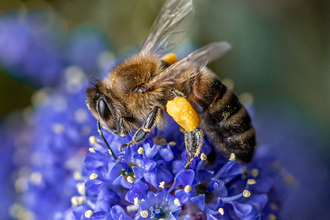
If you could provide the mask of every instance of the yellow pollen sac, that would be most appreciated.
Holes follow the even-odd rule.
[[[249,198],[251,194],[250,191],[246,190],[243,191],[243,196],[247,198],[248,196]]]
[[[184,189],[185,192],[187,193],[191,191],[192,189],[193,188],[189,185],[186,185]]]
[[[169,115],[182,127],[187,131],[192,131],[196,128],[197,128],[200,123],[200,119],[196,112],[192,107],[191,105],[185,98],[181,97],[176,97],[172,100],[167,102],[166,106],[166,110]]]
[[[94,213],[90,210],[87,210],[85,213],[85,217],[88,218],[90,218],[93,214]]]
[[[148,211],[145,210],[140,212],[141,217],[146,218],[148,217]]]
[[[90,179],[95,179],[99,176],[98,175],[94,173],[90,175]]]
[[[222,215],[224,215],[224,210],[221,206],[218,210],[218,212]]]
[[[171,65],[177,61],[177,59],[176,54],[172,53],[170,53],[166,55],[161,59],[164,61],[170,65]]]

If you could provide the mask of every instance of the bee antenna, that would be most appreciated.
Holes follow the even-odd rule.
[[[101,135],[103,140],[108,148],[111,155],[113,156],[116,161],[117,159],[117,158],[111,148],[107,141],[103,135],[103,133],[101,129],[100,121],[98,119],[97,124],[97,126],[99,134]]]

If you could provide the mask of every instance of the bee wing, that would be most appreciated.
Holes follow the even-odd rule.
[[[167,0],[164,4],[161,10],[153,24],[149,35],[140,52],[141,56],[149,53],[163,55],[168,52],[174,49],[186,36],[190,27],[194,12],[193,4],[192,0]]]
[[[214,42],[203,47],[191,53],[183,59],[173,64],[160,74],[158,75],[145,86],[146,90],[152,87],[157,84],[166,84],[181,83],[194,76],[199,73],[198,69],[202,69],[206,66],[208,62],[212,62],[223,55],[228,51],[229,51],[231,47],[229,43],[225,42]],[[183,74],[193,70],[197,70],[192,74]]]

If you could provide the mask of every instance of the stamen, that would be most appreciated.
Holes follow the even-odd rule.
[[[256,168],[255,167],[252,171],[252,175],[253,177],[257,177],[259,173],[259,170]]]
[[[273,214],[269,214],[269,220],[276,220],[276,216]]]
[[[224,215],[224,210],[221,206],[218,210],[218,212],[222,215]]]
[[[248,185],[252,185],[256,183],[257,182],[253,179],[248,179],[247,182]]]
[[[78,191],[81,195],[85,195],[85,193],[86,189],[84,183],[82,182],[79,183],[78,184],[77,182],[76,187]]]
[[[141,201],[137,198],[139,197],[135,197],[134,200],[134,205],[136,205],[140,204]]]
[[[172,141],[168,143],[170,144],[169,145],[173,146],[176,145],[176,142]]]
[[[30,178],[32,182],[36,184],[40,184],[42,180],[42,174],[39,172],[34,172],[31,174],[31,178]]]
[[[247,198],[248,196],[249,198],[251,194],[250,191],[246,190],[243,191],[243,196]]]
[[[87,210],[85,213],[85,217],[88,218],[90,218],[93,214],[92,210]]]
[[[75,173],[74,171],[73,178],[76,180],[80,180],[82,177],[81,173],[77,171]]]
[[[191,191],[192,189],[193,188],[189,185],[186,185],[184,189],[185,192],[187,193]]]
[[[94,153],[95,153],[95,149],[93,148],[89,148],[89,152]]]
[[[76,207],[79,203],[78,196],[73,196],[71,199],[71,203],[73,207]]]
[[[126,208],[127,211],[129,212],[133,212],[134,210],[134,212],[138,210],[139,206],[137,205],[128,205]]]
[[[277,210],[278,208],[276,204],[272,203],[271,202],[270,207],[272,210]]]
[[[174,204],[177,206],[181,206],[180,200],[177,198],[174,200]]]
[[[229,160],[234,161],[236,160],[236,157],[234,153],[231,153],[230,156]]]
[[[127,182],[132,183],[134,182],[134,180],[132,176],[128,176],[127,178]]]
[[[148,217],[148,211],[144,210],[146,211],[141,211],[140,213],[141,217],[146,218]]]
[[[138,152],[138,154],[143,154],[144,152],[144,148],[143,147],[139,147]]]
[[[81,204],[85,202],[86,202],[86,197],[84,196],[79,196],[78,199],[78,203]]]
[[[165,181],[163,181],[159,183],[159,187],[162,188],[166,187],[165,186]]]
[[[207,160],[207,157],[203,152],[200,157],[202,161],[203,161]]]
[[[90,179],[95,179],[99,176],[98,175],[94,173],[90,175]]]

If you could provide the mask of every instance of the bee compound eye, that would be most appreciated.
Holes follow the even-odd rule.
[[[107,122],[110,118],[111,117],[111,113],[109,108],[108,106],[103,99],[100,99],[98,102],[97,106],[98,110],[98,112],[103,121]]]

